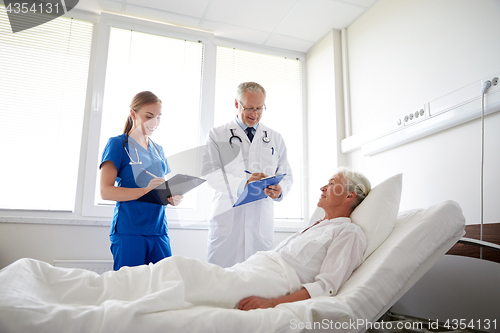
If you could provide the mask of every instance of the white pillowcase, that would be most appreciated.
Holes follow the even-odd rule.
[[[390,234],[394,228],[399,210],[400,201],[402,189],[402,174],[398,174],[386,180],[373,188],[360,205],[352,212],[350,217],[352,222],[360,226],[367,238],[367,247],[363,259],[364,260],[383,243]]]

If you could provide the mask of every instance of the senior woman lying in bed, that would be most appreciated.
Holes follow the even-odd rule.
[[[224,268],[194,259],[177,256],[164,259],[155,264],[132,267],[122,267],[119,271],[107,272],[101,275],[81,269],[56,268],[44,262],[31,259],[21,259],[0,271],[0,296],[4,294],[6,303],[23,304],[27,306],[4,306],[5,311],[0,311],[0,323],[12,322],[8,318],[29,318],[29,323],[67,322],[69,318],[90,322],[97,317],[99,323],[106,318],[117,318],[129,311],[136,315],[203,305],[246,310],[271,307],[281,303],[297,301],[321,295],[335,295],[340,287],[361,263],[366,246],[366,238],[360,228],[352,222],[349,217],[354,208],[363,200],[370,190],[370,183],[363,175],[342,169],[331,178],[321,189],[321,195],[318,204],[325,212],[325,218],[286,239],[272,251],[258,252],[247,260],[230,268]]]
[[[239,308],[243,310],[273,307],[281,303],[304,300],[314,296],[327,295],[335,295],[341,286],[361,263],[366,246],[366,239],[360,227],[351,222],[349,217],[351,213],[363,200],[369,192],[371,188],[370,182],[360,173],[355,173],[345,169],[340,169],[321,189],[321,195],[317,205],[325,211],[325,217],[312,225],[281,242],[274,250],[286,263],[294,269],[302,285],[301,289],[285,296],[273,299],[262,298],[253,296],[242,300],[239,304]]]

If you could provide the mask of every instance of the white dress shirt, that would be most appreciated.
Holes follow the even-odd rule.
[[[308,292],[311,297],[326,295],[333,296],[362,262],[363,255],[367,245],[366,237],[360,227],[351,222],[350,218],[342,217],[329,220],[325,220],[303,231],[297,233],[284,240],[275,249],[290,266],[294,268],[303,286]]]

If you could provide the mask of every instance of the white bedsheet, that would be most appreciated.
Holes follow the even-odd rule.
[[[145,266],[99,275],[84,270],[54,268],[45,263],[24,258],[0,271],[0,333],[17,332],[142,332],[300,332],[303,328],[347,332],[362,331],[361,323],[374,318],[406,284],[419,266],[446,242],[462,235],[465,222],[459,206],[455,203],[448,201],[425,210],[413,210],[400,214],[395,229],[389,237],[354,273],[341,289],[336,297],[319,297],[300,302],[282,304],[272,309],[262,309],[245,312],[233,308],[240,299],[261,292],[268,297],[278,296],[301,287],[295,273],[287,271],[283,276],[283,264],[278,258],[260,254],[253,259],[263,267],[277,271],[273,276],[269,276],[264,284],[246,285],[249,275],[262,273],[257,269],[250,269],[236,278],[224,274],[222,269],[212,267],[207,271],[204,263],[185,258],[163,261],[156,265]],[[201,280],[204,286],[212,291],[206,295],[223,296],[217,307],[211,305],[211,299],[198,297],[197,288],[189,288],[190,293],[184,293],[183,282],[194,286]],[[178,272],[167,265],[186,265],[190,274],[183,276],[170,276]],[[230,295],[223,294],[228,283],[242,284],[237,293]],[[165,282],[168,275],[173,282]],[[84,287],[85,292],[77,291]]]
[[[189,309],[196,305],[212,306],[222,308],[234,309],[240,300],[253,295],[273,298],[297,291],[301,288],[301,284],[294,270],[284,262],[278,254],[273,252],[259,252],[246,261],[231,268],[226,269],[197,260],[176,256],[167,259],[155,264],[124,268],[116,272],[107,272],[102,275],[80,269],[55,268],[46,263],[30,259],[22,259],[0,271],[0,332],[90,332],[139,331],[135,324],[135,317],[163,312],[168,310]]]

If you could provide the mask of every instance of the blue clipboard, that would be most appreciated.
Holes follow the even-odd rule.
[[[280,183],[280,182],[286,174],[280,174],[282,175],[277,175],[269,177],[256,181],[249,183],[243,192],[239,197],[233,206],[235,207],[249,203],[255,201],[268,197],[264,192],[264,189],[271,185],[276,185]]]

